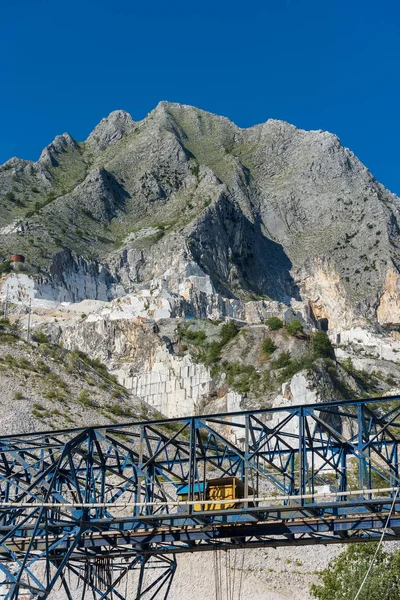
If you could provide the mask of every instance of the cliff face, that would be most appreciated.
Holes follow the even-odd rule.
[[[336,136],[320,131],[306,132],[284,122],[272,121],[242,130],[228,120],[191,107],[161,102],[142,122],[134,123],[128,114],[118,110],[102,121],[84,143],[77,143],[68,133],[58,137],[44,150],[37,164],[13,158],[0,168],[0,250],[4,258],[16,250],[27,256],[36,278],[51,286],[42,292],[43,298],[78,302],[86,298],[105,300],[125,295],[129,291],[156,285],[173,297],[173,304],[184,304],[184,313],[202,316],[211,312],[206,306],[217,306],[219,316],[235,316],[234,303],[258,300],[276,301],[289,305],[302,300],[305,312],[327,320],[331,327],[346,328],[354,324],[376,323],[395,330],[399,323],[398,310],[388,316],[388,304],[398,303],[398,224],[399,198],[384,189],[350,151],[342,146]]]

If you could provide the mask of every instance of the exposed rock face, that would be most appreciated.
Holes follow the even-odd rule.
[[[134,123],[130,115],[124,111],[118,110],[113,112],[106,118],[104,118],[88,137],[86,143],[96,150],[102,150],[117,142],[134,128]]]
[[[171,355],[165,347],[160,347],[156,353],[152,367],[148,372],[121,378],[127,388],[136,396],[142,399],[155,409],[164,414],[169,418],[192,415],[196,412],[196,408],[209,393],[211,380],[210,371],[202,365],[195,365],[189,356],[177,357]]]
[[[78,186],[73,192],[62,199],[62,208],[65,212],[66,207],[69,207],[71,212],[74,217],[79,219],[79,211],[81,211],[91,218],[102,224],[109,224],[110,222],[124,206],[124,200],[127,195],[122,186],[116,181],[114,177],[103,168],[98,168],[91,171],[83,183]]]
[[[95,261],[87,261],[81,257],[74,256],[68,249],[55,255],[50,270],[51,280],[60,290],[65,289],[70,293],[71,298],[64,299],[75,302],[88,298],[103,300],[109,299],[109,291],[112,279],[110,275],[104,267]]]
[[[30,300],[34,306],[54,306],[61,302],[78,302],[88,298],[105,301],[111,298],[113,279],[108,270],[96,261],[88,261],[80,256],[74,255],[67,249],[54,255],[49,271],[49,275],[38,277],[32,277],[29,273],[17,272],[10,275],[3,283],[3,294],[11,302],[22,303],[28,305]]]
[[[366,316],[355,311],[349,298],[346,289],[335,264],[327,258],[316,257],[312,262],[308,262],[299,275],[300,284],[302,297],[308,298],[312,316],[318,321],[326,320],[330,328],[337,329],[353,327],[359,324],[365,324],[366,320]]]
[[[272,299],[289,303],[291,297],[298,298],[298,292],[290,272],[292,264],[281,245],[271,240],[262,233],[262,222],[258,219],[253,222],[244,215],[242,211],[226,198],[222,197],[216,204],[209,209],[192,233],[189,239],[194,259],[214,281],[220,292],[226,296],[239,295],[241,290],[266,296]]]
[[[31,250],[33,263],[48,272],[53,256],[64,245],[87,260],[97,260],[123,288],[111,287],[106,294],[111,297],[125,293],[135,284],[156,285],[185,299],[187,311],[197,314],[193,297],[217,295],[216,304],[221,304],[223,298],[248,301],[257,298],[289,304],[302,300],[304,308],[310,304],[315,319],[327,319],[331,327],[345,328],[358,323],[373,322],[396,328],[400,318],[396,311],[388,315],[388,303],[397,302],[396,272],[400,259],[398,243],[399,199],[381,186],[349,150],[343,147],[336,136],[320,131],[306,132],[284,122],[271,120],[248,129],[241,129],[228,120],[188,106],[163,102],[142,121],[135,124],[126,112],[114,111],[98,125],[84,144],[78,144],[68,133],[58,137],[43,152],[38,164],[13,159],[0,168],[0,185],[5,194],[3,204],[19,202],[21,188],[28,190],[21,202],[34,208],[34,218],[45,230]],[[5,229],[2,238],[4,252],[25,251],[30,229],[29,221],[17,239],[15,229]],[[22,205],[10,214],[4,211],[5,221],[23,212]],[[18,179],[19,187],[13,187],[13,177]],[[33,250],[42,246],[41,254]]]
[[[42,151],[39,161],[42,165],[56,167],[60,165],[57,159],[58,155],[66,153],[69,149],[73,150],[77,147],[77,143],[68,133],[64,133],[64,134],[56,137],[53,142]]]
[[[154,333],[152,324],[147,324],[140,320],[112,320],[104,318],[96,318],[93,314],[84,321],[63,326],[59,323],[51,330],[64,347],[71,349],[78,348],[108,364],[123,386],[135,397],[140,398],[153,408],[170,418],[193,414],[210,392],[211,388],[211,380],[210,369],[195,363],[189,354],[175,355],[172,342],[176,343],[175,325],[171,322],[168,333],[171,337]]]
[[[399,272],[395,265],[391,265],[386,273],[385,290],[379,300],[379,304],[377,310],[377,317],[380,324],[386,327],[396,326],[400,321],[400,279]]]

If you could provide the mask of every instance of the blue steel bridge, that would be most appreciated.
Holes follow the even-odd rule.
[[[247,548],[344,543],[376,540],[384,531],[385,539],[400,539],[400,499],[397,494],[399,484],[400,396],[220,414],[0,437],[0,596],[7,600],[28,599],[62,599],[127,600],[123,582],[129,575],[129,598],[167,598],[176,571],[176,554]],[[232,489],[237,490],[229,496],[220,490]]]

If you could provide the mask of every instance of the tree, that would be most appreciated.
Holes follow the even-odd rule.
[[[286,367],[290,364],[291,358],[290,352],[288,351],[284,351],[279,354],[278,358],[271,363],[273,369],[278,369]]]
[[[232,339],[236,336],[239,331],[239,328],[237,324],[232,320],[230,320],[222,325],[220,332],[221,345],[225,345],[226,344]]]
[[[42,331],[38,330],[34,332],[32,336],[33,341],[34,341],[40,344],[44,344],[49,343],[49,339],[48,336]]]
[[[12,271],[12,267],[11,262],[10,260],[3,261],[5,262],[0,263],[0,275],[2,274],[9,273]]]
[[[271,355],[277,348],[277,347],[274,342],[271,338],[268,337],[263,340],[262,345],[262,349],[263,353],[267,355]]]
[[[15,202],[16,198],[14,192],[12,191],[10,191],[5,194],[5,198],[6,200],[11,202]]]
[[[323,332],[317,332],[314,334],[313,341],[314,353],[317,358],[329,358],[334,359],[335,355],[333,347],[327,334]]]
[[[293,319],[287,326],[286,328],[288,333],[293,336],[297,335],[299,333],[303,332],[303,327],[298,319]]]
[[[283,322],[277,317],[269,317],[266,322],[270,330],[278,330],[282,328],[283,326]]]
[[[319,574],[320,584],[312,584],[310,589],[312,597],[321,600],[353,600],[357,594],[375,553],[377,545],[370,543],[351,544],[347,549],[334,559],[326,569]],[[357,600],[400,600],[400,551],[389,553],[380,548],[368,577]]]

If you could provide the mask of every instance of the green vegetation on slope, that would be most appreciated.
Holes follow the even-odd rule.
[[[318,600],[353,600],[356,596],[376,551],[376,543],[350,544],[346,550],[333,560],[327,569],[319,574],[320,583],[311,585],[311,595]],[[375,559],[371,570],[359,596],[357,600],[400,600],[400,551],[387,552],[380,548]]]
[[[91,358],[81,351],[69,351],[56,344],[50,342],[48,337],[40,330],[34,331],[31,338],[34,344],[26,342],[20,330],[18,320],[13,323],[3,316],[0,320],[0,377],[12,380],[12,387],[17,387],[13,394],[13,400],[27,404],[24,409],[31,413],[33,417],[47,427],[59,428],[73,423],[78,425],[81,417],[81,409],[90,409],[102,417],[104,422],[116,422],[120,418],[136,418],[142,411],[141,405],[132,404],[127,391],[107,369],[100,360]],[[32,397],[39,400],[33,402]]]
[[[211,368],[211,373],[213,377],[224,375],[229,388],[242,394],[250,393],[258,397],[277,390],[281,384],[288,380],[297,373],[304,370],[317,370],[321,359],[328,360],[335,354],[328,336],[322,332],[314,333],[310,340],[303,332],[303,328],[298,320],[292,328],[284,327],[280,319],[274,318],[269,320],[268,326],[270,330],[276,332],[283,331],[283,337],[302,335],[302,340],[305,350],[301,355],[292,357],[289,351],[281,349],[278,354],[278,345],[269,335],[261,342],[259,350],[259,364],[245,364],[241,362],[229,360],[222,356],[230,356],[226,346],[236,338],[239,333],[246,334],[246,327],[241,328],[232,320],[220,326],[217,339],[208,340],[206,332],[202,329],[198,329],[196,323],[178,326],[178,335],[182,350],[189,349],[197,361]],[[275,358],[270,360],[272,353]]]

